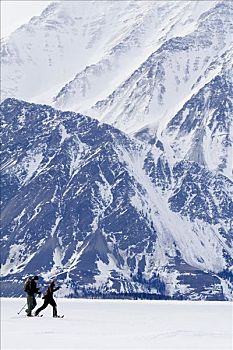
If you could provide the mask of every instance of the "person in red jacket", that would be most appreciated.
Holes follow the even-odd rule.
[[[62,287],[59,287],[61,286],[55,287],[55,283],[53,280],[49,285],[49,286],[44,296],[43,295],[44,302],[42,306],[35,311],[35,316],[38,316],[40,312],[46,308],[49,304],[53,307],[53,317],[57,317],[57,306],[55,301],[53,297],[53,293]]]

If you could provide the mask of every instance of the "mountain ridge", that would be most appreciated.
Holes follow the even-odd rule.
[[[18,29],[2,46],[2,97],[14,95],[19,98],[41,103],[46,96],[46,104],[50,104],[61,110],[73,110],[106,122],[131,135],[139,135],[142,141],[142,134],[146,143],[151,137],[162,143],[170,163],[180,161],[188,154],[210,169],[224,174],[232,179],[232,145],[233,131],[231,127],[227,128],[227,136],[218,138],[214,134],[215,142],[209,124],[203,123],[199,143],[194,131],[180,141],[169,136],[169,126],[174,117],[181,112],[184,105],[191,105],[209,82],[209,94],[214,94],[214,88],[211,84],[217,76],[230,77],[232,68],[233,28],[230,18],[233,8],[231,3],[222,1],[210,2],[141,2],[129,1],[111,5],[107,2],[85,3],[62,2],[53,4],[38,17],[34,18],[26,25]],[[206,97],[207,104],[203,104],[199,112],[203,115],[211,115]],[[232,97],[232,84],[229,84],[224,96]],[[217,149],[216,160],[212,161],[210,154],[213,148]],[[196,156],[192,154],[197,147],[204,154]],[[19,90],[11,93],[10,85]],[[41,80],[41,69],[47,78]],[[229,113],[233,107],[228,106]],[[196,120],[194,111],[192,118]],[[21,80],[22,86],[17,85]]]
[[[1,41],[1,61],[2,69],[1,94],[2,138],[1,161],[2,185],[1,294],[8,296],[21,295],[23,278],[29,274],[39,274],[44,284],[52,278],[57,278],[62,287],[62,296],[96,296],[103,295],[124,297],[141,295],[165,299],[179,299],[232,300],[233,230],[233,184],[232,180],[233,148],[233,86],[232,82],[233,46],[232,3],[223,1],[130,1],[124,2],[92,1],[80,2],[62,1],[50,5],[38,16]]]
[[[230,298],[230,279],[219,275],[229,274],[232,263],[232,248],[230,222],[232,215],[232,182],[223,176],[215,175],[194,162],[184,161],[172,168],[160,149],[155,149],[133,139],[114,128],[73,112],[59,112],[48,106],[31,104],[7,98],[1,105],[3,124],[3,154],[1,158],[7,162],[2,173],[2,225],[3,229],[2,248],[2,294],[6,293],[13,282],[15,296],[19,294],[19,283],[24,275],[32,272],[40,274],[45,280],[56,276],[63,286],[64,295],[78,296],[81,289],[89,286],[90,290],[107,290],[111,292],[138,293],[142,292],[163,294],[168,297],[193,299]],[[22,119],[24,114],[23,126],[15,121]],[[209,196],[208,201],[199,199]]]

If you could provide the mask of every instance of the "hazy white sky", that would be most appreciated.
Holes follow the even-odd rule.
[[[16,29],[21,25],[29,21],[31,17],[40,15],[42,11],[47,5],[54,1],[50,1],[44,0],[45,1],[33,0],[0,0],[1,4],[1,37],[6,36]]]

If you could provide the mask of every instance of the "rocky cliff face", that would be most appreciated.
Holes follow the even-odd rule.
[[[233,205],[232,200],[233,183],[225,176],[211,172],[193,160],[187,159],[171,165],[164,154],[161,144],[151,145],[130,138],[115,128],[85,116],[71,112],[62,112],[45,105],[31,104],[13,99],[7,99],[1,104],[2,126],[2,237],[1,246],[2,294],[7,295],[17,295],[21,293],[22,277],[31,273],[38,273],[46,280],[55,276],[63,285],[63,295],[76,295],[85,289],[122,293],[142,292],[194,299],[206,298],[221,299],[231,298],[232,230]]]

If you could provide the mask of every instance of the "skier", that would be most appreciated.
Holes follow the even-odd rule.
[[[35,277],[29,277],[26,281],[24,288],[24,290],[27,294],[27,309],[25,310],[27,314],[27,316],[31,317],[32,315],[31,313],[34,308],[35,308],[37,304],[35,296],[35,294],[41,295],[41,293],[37,287],[37,282],[39,278],[38,276],[33,276]]]
[[[53,293],[62,287],[59,287],[61,286],[55,287],[55,283],[56,282],[52,281],[49,286],[44,296],[43,295],[44,302],[42,306],[35,311],[35,316],[38,316],[40,312],[41,311],[46,308],[49,304],[53,307],[53,317],[58,317],[57,312],[57,306],[55,301],[53,297]]]

